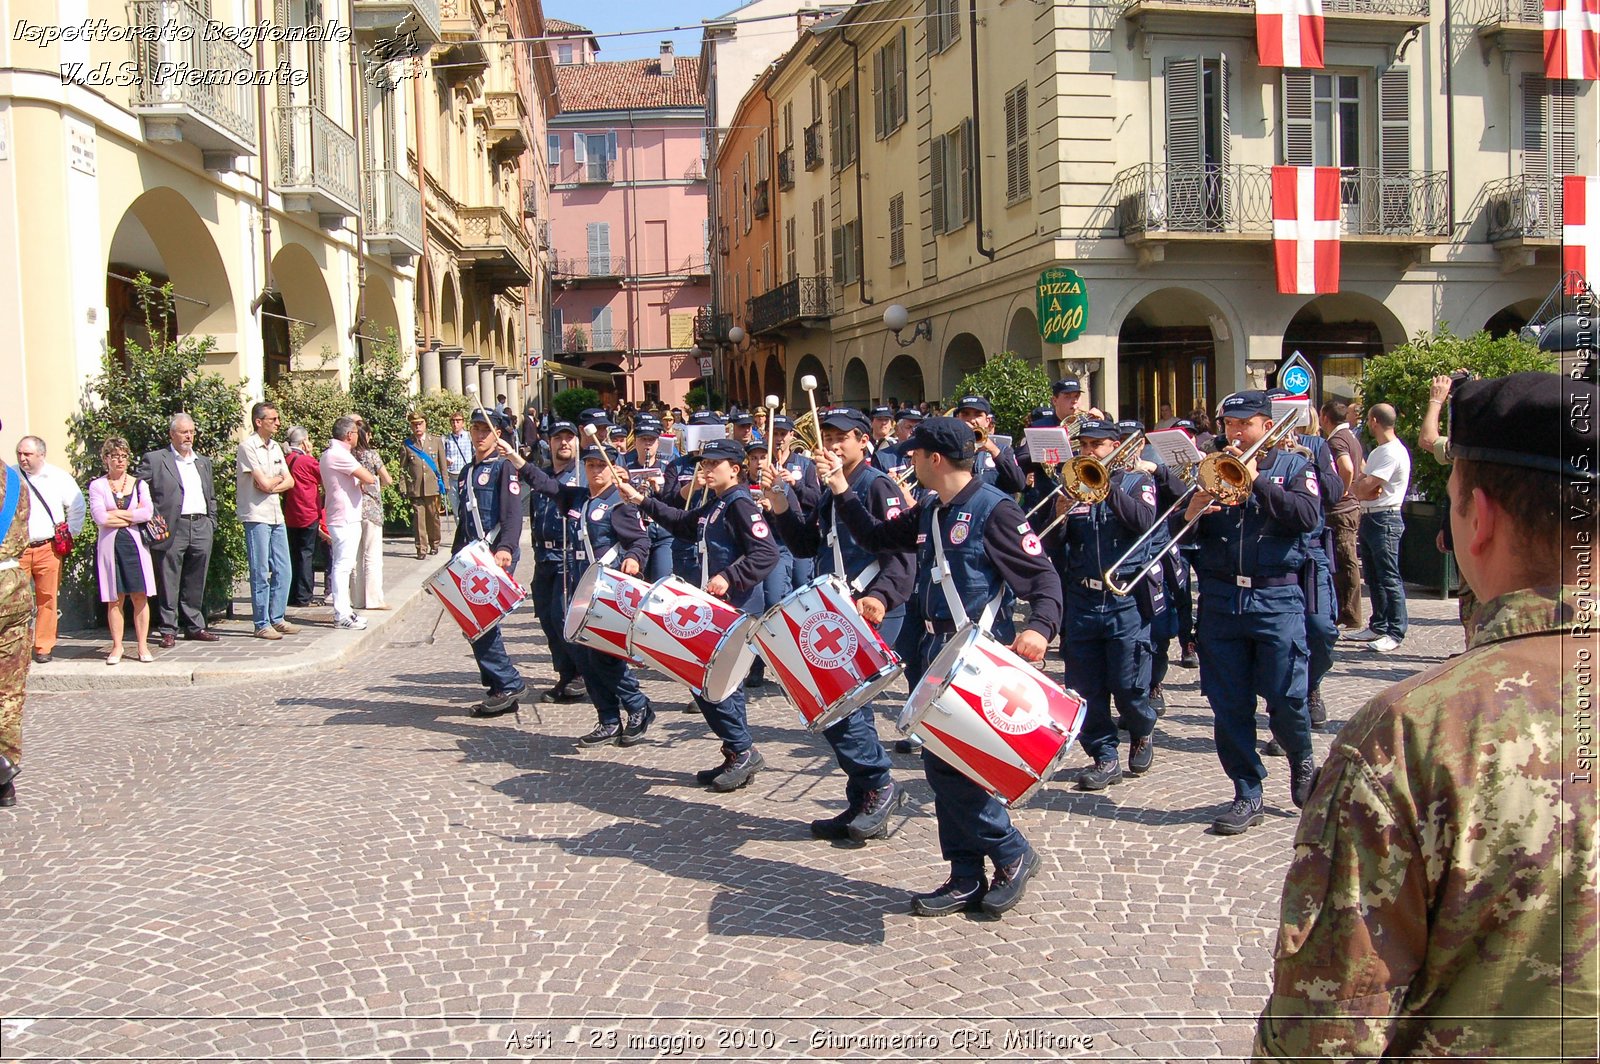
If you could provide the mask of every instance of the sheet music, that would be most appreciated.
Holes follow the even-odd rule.
[[[1318,431],[1310,419],[1311,407],[1309,397],[1287,399],[1274,399],[1272,403],[1272,416],[1274,423],[1281,423],[1285,417],[1295,418],[1301,432],[1312,433]]]
[[[1002,448],[1012,447],[1014,437],[1000,434],[992,434],[991,438]]]
[[[727,438],[727,427],[720,425],[698,425],[694,426],[681,426],[679,445],[686,454],[701,450],[706,443],[712,440]]]
[[[1058,426],[1030,427],[1024,430],[1025,444],[1030,460],[1041,465],[1057,465],[1073,458],[1073,450],[1066,429]]]
[[[1200,462],[1204,456],[1196,446],[1192,437],[1183,429],[1150,430],[1146,435],[1147,442],[1156,450],[1161,462],[1174,469],[1181,469],[1188,465]]]

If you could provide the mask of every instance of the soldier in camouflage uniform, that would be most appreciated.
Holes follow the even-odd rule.
[[[1451,518],[1461,569],[1482,598],[1466,653],[1402,683],[1367,704],[1340,732],[1302,816],[1283,897],[1272,994],[1257,1027],[1256,1058],[1339,1060],[1418,1056],[1459,1056],[1528,1060],[1596,1059],[1597,983],[1597,836],[1592,699],[1597,645],[1591,575],[1580,574],[1595,540],[1596,443],[1594,386],[1545,372],[1458,384],[1452,408]]]
[[[0,461],[0,517],[15,506],[8,528],[0,520],[0,807],[15,806],[14,777],[20,773],[24,691],[32,644],[30,626],[33,610],[33,591],[29,577],[18,565],[28,540],[29,495],[17,470]]]

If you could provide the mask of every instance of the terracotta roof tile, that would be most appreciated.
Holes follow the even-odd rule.
[[[545,18],[545,25],[546,33],[554,35],[592,35],[593,31],[586,27],[577,24],[554,18]]]
[[[609,110],[705,107],[705,99],[699,88],[699,58],[677,57],[672,77],[661,77],[659,58],[560,66],[555,69],[562,113]]]

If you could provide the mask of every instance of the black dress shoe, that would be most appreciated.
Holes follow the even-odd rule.
[[[52,660],[52,654],[35,651],[32,656],[32,659],[35,664],[46,664]]]
[[[993,884],[980,901],[982,910],[992,915],[1000,915],[1010,910],[1021,900],[1028,882],[1038,870],[1042,862],[1036,850],[1030,849],[1016,863],[997,870]]]
[[[941,916],[976,908],[988,890],[988,881],[981,875],[977,878],[958,880],[953,876],[933,892],[912,895],[911,910],[914,914],[922,916]]]
[[[220,637],[207,629],[201,629],[191,632],[185,633],[184,639],[190,641],[212,642],[219,641]]]

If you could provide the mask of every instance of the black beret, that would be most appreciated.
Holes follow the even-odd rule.
[[[925,418],[899,447],[902,454],[913,449],[919,449],[931,454],[942,454],[955,460],[970,460],[975,456],[976,437],[971,427],[959,418],[941,416]]]
[[[1594,383],[1550,372],[1522,372],[1499,378],[1461,382],[1451,390],[1449,452],[1455,458],[1521,467],[1589,480],[1600,478],[1596,463],[1597,430]]]
[[[700,461],[726,460],[732,462],[743,464],[746,459],[746,449],[744,445],[732,439],[723,438],[708,441],[700,452]]]

